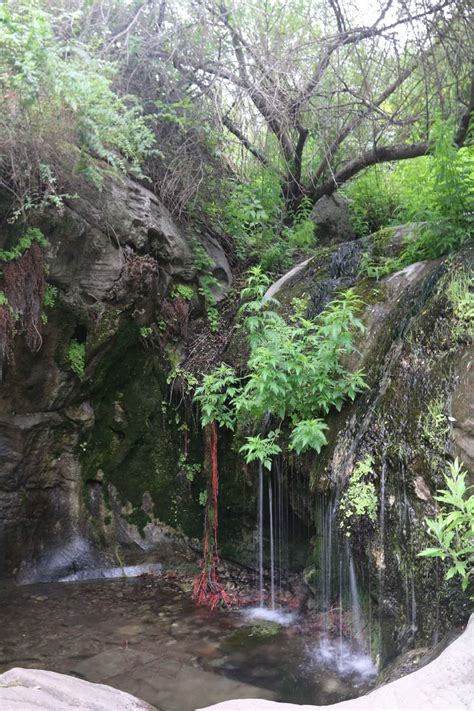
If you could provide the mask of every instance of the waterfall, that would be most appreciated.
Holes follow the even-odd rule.
[[[320,545],[319,564],[319,592],[322,627],[320,641],[313,650],[313,657],[326,665],[335,666],[340,674],[360,673],[364,676],[373,676],[377,671],[365,649],[363,613],[355,562],[349,540],[339,532],[336,515],[338,500],[337,492],[328,499],[321,498],[318,521]],[[337,616],[332,616],[331,611],[337,605]]]
[[[385,567],[384,552],[385,528],[385,491],[386,469],[386,463],[384,459],[381,470],[381,483],[380,506],[380,533],[381,555],[381,569],[380,573],[381,581],[382,586],[383,572]]]
[[[270,561],[271,583],[271,608],[275,610],[275,571],[274,548],[274,539],[273,516],[273,499],[272,480],[270,475],[268,481],[269,505],[269,524],[270,546]]]
[[[281,467],[277,467],[276,472],[276,489],[273,485],[273,472],[268,472],[268,523],[270,570],[270,593],[271,609],[275,610],[276,600],[276,583],[278,571],[279,586],[280,592],[282,587],[283,563],[288,557],[287,546],[288,541],[286,532],[287,528],[285,518],[283,500],[284,488]],[[259,598],[260,606],[264,606],[265,599],[264,576],[264,504],[265,492],[263,465],[260,462],[259,467],[258,500],[257,505],[258,514],[257,519],[257,565],[259,585]],[[278,560],[278,570],[277,572],[276,560]]]
[[[362,618],[359,594],[358,589],[353,558],[351,553],[349,550],[349,570],[350,586],[351,608],[351,613],[353,625],[355,632],[356,646],[360,649],[363,645],[363,639]]]
[[[259,580],[259,594],[260,604],[263,608],[264,600],[264,590],[263,567],[263,464],[259,461],[259,474],[258,497],[257,536],[257,565]]]
[[[324,613],[324,625],[326,634],[329,628],[329,620],[332,601],[333,573],[334,542],[337,538],[336,523],[336,510],[337,502],[335,498],[321,506],[321,517],[320,521],[321,529],[320,559],[321,593],[321,607]]]
[[[287,623],[285,615],[278,611],[279,607],[277,591],[281,594],[283,586],[288,576],[289,559],[288,544],[288,520],[289,506],[286,476],[280,460],[277,459],[272,470],[266,474],[260,462],[258,470],[257,521],[256,536],[256,566],[259,596],[259,607],[253,610],[255,616],[262,615],[272,619],[284,620],[283,624]],[[265,561],[269,567],[269,603],[267,610],[265,606],[267,595],[265,588]],[[286,616],[288,619],[293,616],[287,612]]]

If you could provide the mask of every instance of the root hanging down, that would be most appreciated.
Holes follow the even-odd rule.
[[[228,593],[218,581],[217,567],[219,562],[218,547],[218,490],[219,486],[217,448],[218,436],[216,423],[212,422],[209,429],[209,436],[206,442],[206,447],[209,442],[208,452],[210,449],[210,465],[211,495],[206,508],[202,566],[201,572],[194,581],[192,596],[193,601],[200,605],[207,605],[212,610],[220,606],[227,607],[237,604],[237,595]]]

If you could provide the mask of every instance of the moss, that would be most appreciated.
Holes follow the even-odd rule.
[[[151,521],[150,516],[146,514],[143,510],[136,508],[132,513],[126,516],[126,520],[132,525],[136,525],[141,535],[143,535],[145,526]]]
[[[93,404],[96,420],[88,438],[87,445],[82,455],[84,479],[95,479],[100,468],[105,480],[115,486],[124,504],[128,502],[134,507],[127,518],[141,530],[151,518],[142,509],[144,492],[149,491],[153,503],[153,514],[163,522],[180,527],[189,535],[199,535],[201,531],[201,509],[188,490],[178,479],[178,460],[181,447],[180,436],[175,420],[167,417],[163,412],[163,394],[166,388],[166,373],[159,355],[142,347],[138,341],[138,327],[132,321],[118,332],[111,347],[103,357],[89,386],[88,394]],[[171,505],[174,497],[177,506]]]

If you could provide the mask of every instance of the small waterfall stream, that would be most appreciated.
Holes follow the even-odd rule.
[[[263,466],[260,461],[259,466],[258,502],[257,503],[258,512],[257,521],[257,563],[259,586],[259,596],[260,606],[263,607],[264,601],[264,585],[263,562],[263,486],[264,482],[263,471]]]
[[[369,654],[370,640],[366,639],[364,631],[364,618],[354,557],[348,539],[342,536],[337,524],[338,496],[333,494],[330,498],[321,498],[319,522],[319,599],[322,622],[322,629],[320,641],[313,651],[313,656],[325,664],[334,666],[341,674],[357,672],[365,676],[372,676],[377,672]]]
[[[256,567],[258,590],[258,607],[247,609],[245,614],[286,623],[293,619],[293,615],[281,609],[280,601],[286,586],[289,570],[289,499],[286,481],[286,473],[280,460],[276,459],[272,471],[264,472],[263,464],[259,463],[258,474],[257,505],[256,549]]]

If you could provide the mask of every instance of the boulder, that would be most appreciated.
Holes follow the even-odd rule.
[[[83,709],[87,711],[154,711],[154,707],[126,693],[102,684],[96,684],[88,682],[66,675],[42,670],[32,669],[13,668],[0,676],[0,706],[3,711],[64,711],[72,709]]]
[[[336,193],[329,196],[323,196],[316,204],[311,214],[311,218],[315,225],[316,231],[316,236],[320,244],[329,245],[354,239],[355,237],[351,222],[349,209],[347,201],[341,196]]]

